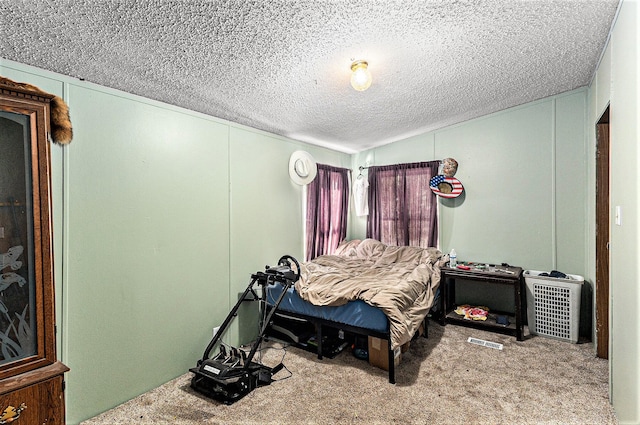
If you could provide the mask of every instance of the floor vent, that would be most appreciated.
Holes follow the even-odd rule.
[[[501,350],[503,349],[503,344],[487,341],[481,339],[470,337],[469,337],[467,341],[468,342],[477,345],[483,346],[494,349]]]

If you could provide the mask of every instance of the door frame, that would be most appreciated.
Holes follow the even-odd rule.
[[[609,187],[610,175],[610,146],[609,105],[596,124],[596,251],[595,313],[596,319],[596,353],[599,358],[609,359],[609,306],[610,302],[609,259],[610,209]]]

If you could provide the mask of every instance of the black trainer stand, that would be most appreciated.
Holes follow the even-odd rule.
[[[298,261],[293,257],[286,255],[280,258],[276,267],[266,267],[264,272],[259,272],[252,274],[250,283],[217,332],[206,348],[202,358],[197,362],[197,366],[189,370],[195,374],[191,381],[191,387],[196,391],[226,404],[231,404],[240,399],[258,387],[268,385],[273,381],[272,376],[284,367],[282,363],[272,368],[253,361],[255,355],[264,338],[266,330],[277,307],[283,299],[287,289],[297,281],[299,277],[300,267]],[[262,321],[259,334],[252,346],[248,355],[241,349],[220,344],[222,335],[236,316],[241,304],[246,301],[260,301],[264,303],[266,294],[266,285],[279,281],[285,288],[281,295],[276,302],[275,307],[266,314]],[[257,294],[254,288],[256,284],[262,286],[261,297]],[[211,353],[218,344],[220,352],[211,358]],[[291,269],[292,265],[296,266],[296,272]]]

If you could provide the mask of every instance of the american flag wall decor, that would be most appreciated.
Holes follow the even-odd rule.
[[[461,194],[464,189],[462,184],[459,180],[454,177],[450,177],[443,175],[437,175],[432,177],[430,181],[430,188],[435,194],[444,198],[453,198],[457,197]]]

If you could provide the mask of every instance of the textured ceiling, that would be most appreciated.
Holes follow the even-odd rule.
[[[0,57],[20,62],[204,113],[302,141],[353,153],[589,84],[606,41],[619,0],[354,0],[176,1],[0,0]],[[351,62],[356,59],[367,59],[374,80],[370,90],[356,93],[349,84]]]

